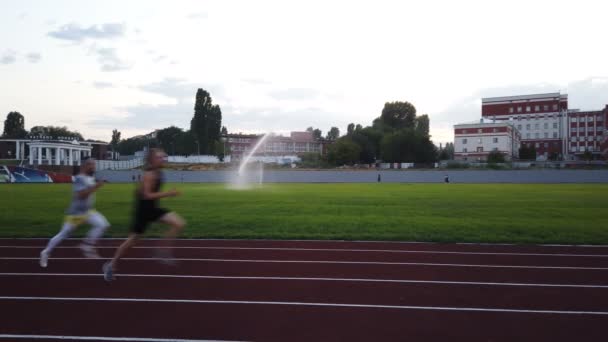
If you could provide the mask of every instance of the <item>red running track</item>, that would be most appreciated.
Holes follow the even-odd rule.
[[[116,281],[110,284],[103,282],[100,271],[103,260],[84,259],[74,246],[79,240],[70,240],[55,251],[46,269],[39,268],[37,256],[47,240],[0,239],[0,341],[52,341],[71,336],[73,341],[101,337],[108,340],[164,341],[168,340],[331,341],[604,341],[608,312],[608,247],[532,246],[298,241],[180,240],[175,253],[180,262],[177,267],[162,266],[149,257],[157,241],[144,240],[122,264]],[[102,242],[101,255],[109,257],[120,240],[107,239]]]

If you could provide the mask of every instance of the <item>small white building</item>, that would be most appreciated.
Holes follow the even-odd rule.
[[[512,160],[519,157],[519,150],[521,138],[520,132],[509,122],[487,122],[482,119],[478,123],[460,124],[454,126],[454,160],[481,162],[486,161],[490,152],[497,151],[501,153],[505,156],[505,160]]]

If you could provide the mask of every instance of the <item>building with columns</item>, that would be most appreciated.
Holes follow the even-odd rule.
[[[92,157],[98,159],[106,159],[107,151],[107,144],[102,142],[82,142],[60,137],[56,139],[49,137],[39,136],[41,137],[30,137],[30,139],[0,139],[0,159],[17,160],[29,165],[64,165],[69,166],[80,165],[82,160],[87,157]]]

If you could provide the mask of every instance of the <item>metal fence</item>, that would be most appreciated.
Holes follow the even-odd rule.
[[[125,170],[134,169],[143,166],[144,163],[143,158],[135,158],[137,159],[125,160],[96,160],[96,164],[97,170]]]

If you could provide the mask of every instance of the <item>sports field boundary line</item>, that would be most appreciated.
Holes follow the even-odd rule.
[[[399,244],[419,244],[442,245],[456,245],[501,246],[528,247],[571,247],[594,248],[608,248],[608,244],[597,245],[585,244],[554,244],[556,243],[540,244],[508,243],[474,242],[448,242],[426,241],[402,241],[380,240],[333,240],[311,239],[256,239],[234,238],[180,238],[176,241],[237,241],[241,242],[245,241],[258,242],[295,242],[348,243]],[[50,240],[52,236],[48,237],[0,237],[0,241],[3,240]],[[107,241],[120,240],[124,240],[128,237],[120,237],[116,238],[101,238],[100,241],[109,240]],[[163,240],[162,238],[145,238],[140,241],[154,241]],[[65,240],[83,240],[85,237],[72,237]]]
[[[0,339],[40,339],[63,340],[72,340],[95,341],[105,341],[150,342],[236,342],[238,341],[218,340],[196,339],[160,338],[130,337],[118,337],[96,336],[78,336],[56,335],[43,335],[21,334],[0,334]]]
[[[492,308],[462,307],[426,306],[390,305],[362,304],[334,303],[299,302],[277,301],[236,301],[214,300],[200,300],[145,298],[123,298],[111,297],[107,298],[91,297],[56,297],[0,296],[0,300],[29,301],[59,301],[66,302],[70,301],[93,302],[134,302],[157,303],[163,303],[204,304],[252,305],[300,306],[321,307],[357,308],[368,309],[384,309],[407,310],[448,311],[515,313],[542,314],[575,315],[593,315],[608,316],[608,312],[600,311],[580,311],[558,310],[520,309]]]
[[[607,271],[608,267],[587,267],[565,266],[547,266],[525,265],[501,265],[479,264],[460,264],[438,263],[403,262],[361,261],[342,261],[320,260],[280,260],[258,259],[227,259],[205,258],[174,258],[171,260],[187,262],[189,261],[202,262],[235,263],[276,263],[311,264],[366,265],[406,266],[452,267],[475,268],[495,268],[518,269],[543,269],[566,270],[592,270]],[[103,258],[68,257],[54,257],[49,260],[70,261],[93,261],[106,260]],[[128,257],[120,259],[127,261],[159,261],[165,259],[159,258]],[[39,260],[39,257],[0,257],[0,260]]]
[[[608,285],[586,284],[559,284],[537,283],[494,282],[453,281],[427,280],[393,279],[369,278],[340,278],[318,277],[291,277],[269,276],[231,276],[209,275],[185,275],[163,274],[117,274],[116,278],[159,278],[192,279],[212,279],[235,280],[283,281],[309,281],[332,282],[349,282],[372,283],[420,284],[476,286],[493,286],[516,287],[537,287],[560,288],[585,288],[608,289]],[[36,273],[26,272],[22,273],[12,272],[0,273],[0,277],[4,276],[43,277],[99,277],[101,282],[102,274],[92,273],[45,273],[47,272]]]
[[[326,252],[340,252],[363,253],[374,253],[433,254],[464,255],[494,255],[517,256],[538,256],[561,257],[581,257],[604,258],[608,258],[608,254],[595,254],[543,253],[495,252],[475,252],[453,251],[414,250],[369,249],[321,248],[308,248],[268,247],[240,247],[218,246],[173,246],[172,249],[209,250],[242,250],[265,251],[303,251]],[[45,246],[30,246],[8,245],[0,245],[0,248],[13,249],[43,249]],[[135,246],[131,249],[157,249],[157,246]],[[59,246],[54,249],[78,249],[81,247],[75,246]],[[116,249],[118,246],[98,246],[97,249]]]

